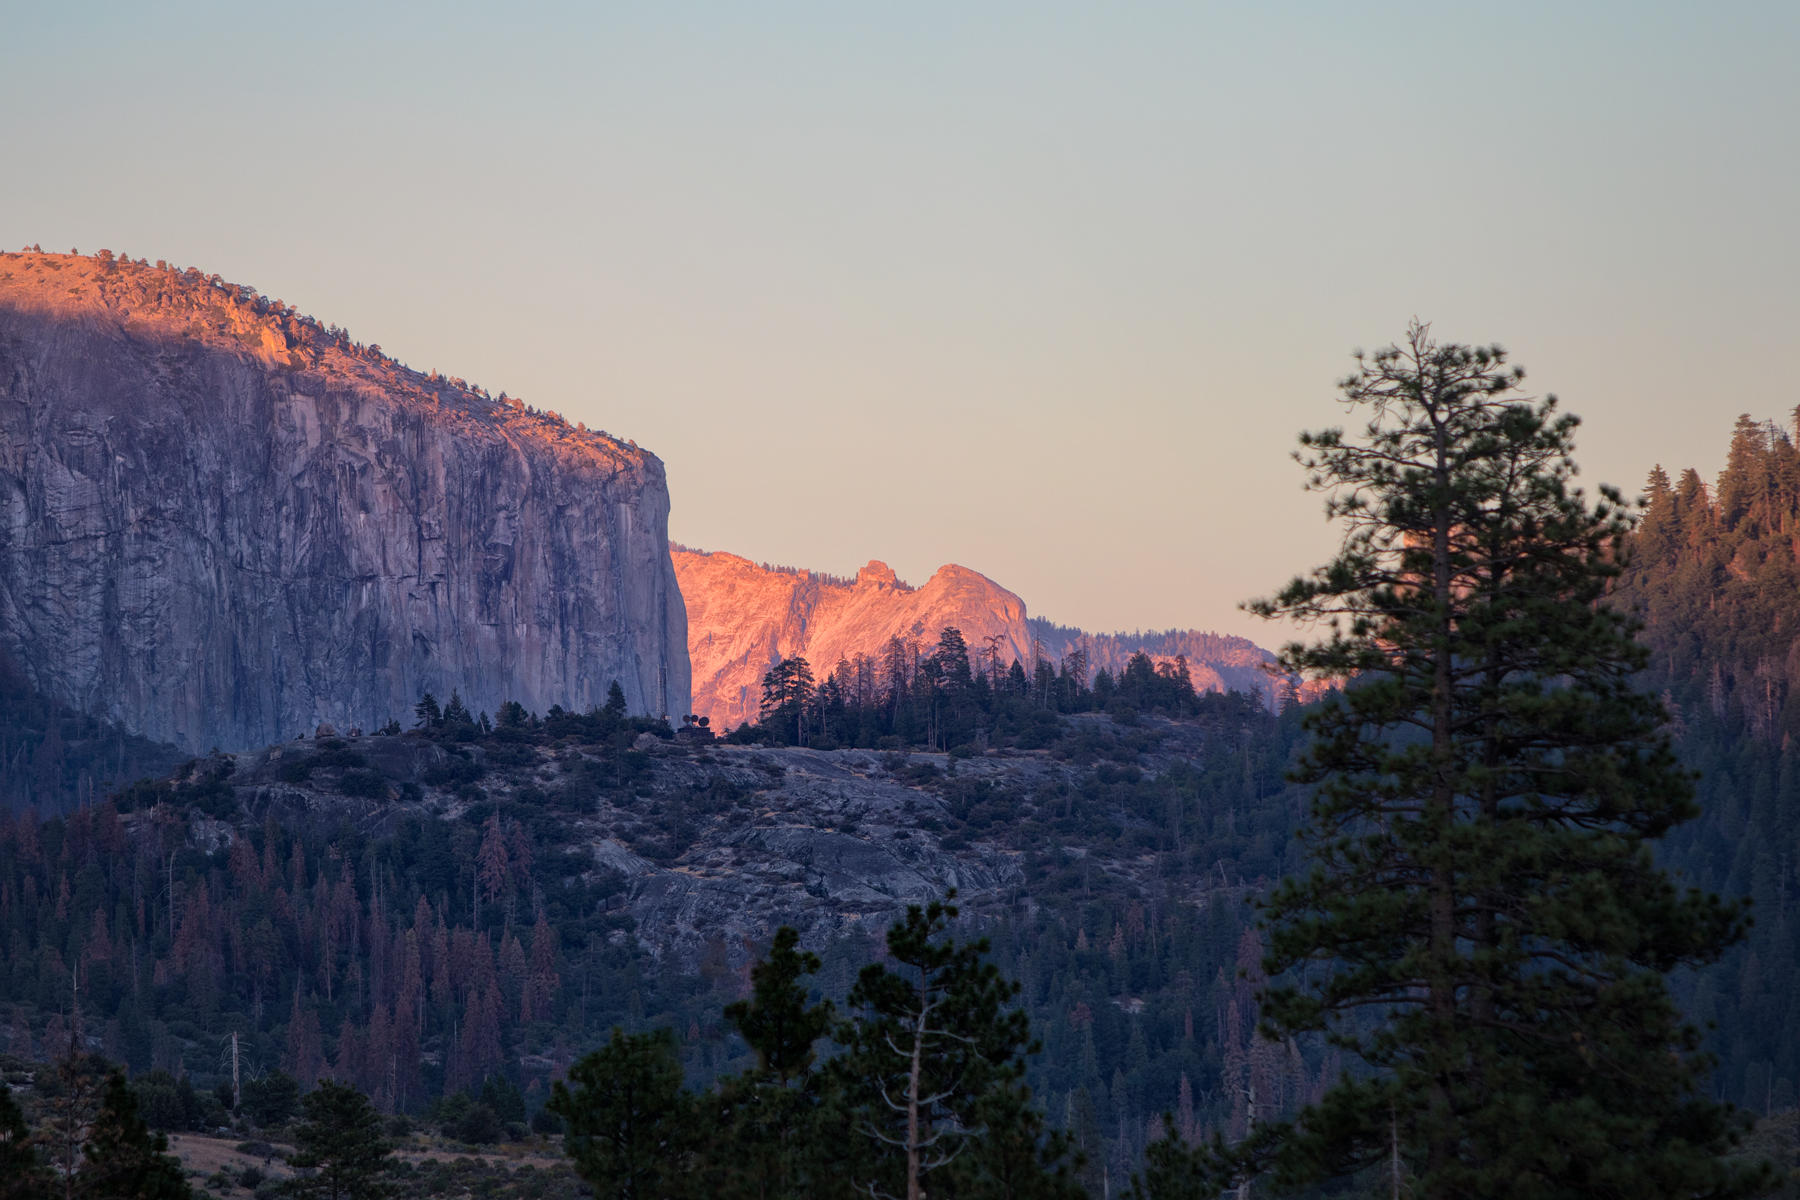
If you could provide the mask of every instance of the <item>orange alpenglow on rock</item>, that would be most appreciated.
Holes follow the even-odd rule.
[[[821,680],[842,659],[879,655],[892,638],[917,641],[928,652],[945,625],[959,628],[972,651],[999,635],[1005,661],[1030,661],[1031,643],[1023,600],[977,572],[953,564],[942,567],[922,587],[909,587],[885,563],[870,561],[853,581],[804,570],[762,566],[731,553],[698,551],[678,546],[671,553],[687,611],[695,713],[709,717],[714,728],[722,732],[757,718],[763,675],[784,657],[805,656]]]
[[[1190,630],[1098,635],[1029,618],[1023,599],[975,570],[951,563],[942,567],[921,587],[907,586],[884,562],[869,561],[852,580],[800,569],[759,565],[737,555],[673,546],[673,564],[686,603],[694,708],[720,734],[757,717],[764,674],[785,657],[804,656],[821,682],[842,661],[853,663],[859,653],[880,661],[893,638],[912,643],[928,654],[946,625],[960,630],[978,671],[993,668],[988,655],[997,649],[1001,671],[1018,661],[1029,673],[1039,656],[1055,667],[1079,646],[1090,673],[1104,668],[1117,675],[1133,653],[1144,652],[1159,667],[1184,659],[1198,691],[1243,690],[1276,702],[1279,682],[1263,670],[1274,656],[1245,639]]]

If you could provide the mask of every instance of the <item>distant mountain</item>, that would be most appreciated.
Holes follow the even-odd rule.
[[[1116,676],[1135,653],[1146,653],[1158,666],[1184,656],[1198,691],[1236,690],[1274,699],[1279,682],[1266,669],[1275,661],[1272,653],[1244,638],[1190,629],[1096,634],[1033,617],[1028,622],[1032,635],[1043,643],[1046,652],[1062,658],[1085,643],[1090,670],[1106,669]],[[1304,696],[1312,689],[1301,687]]]
[[[1017,660],[1029,668],[1037,656],[1058,662],[1085,645],[1090,673],[1104,668],[1116,675],[1139,650],[1161,663],[1185,656],[1197,691],[1247,690],[1273,702],[1276,684],[1262,669],[1274,656],[1245,639],[1195,631],[1095,634],[1030,617],[1022,598],[978,572],[955,564],[944,565],[919,588],[907,585],[884,563],[872,560],[852,579],[801,569],[758,564],[734,554],[702,551],[675,545],[671,556],[687,610],[694,711],[722,730],[756,718],[764,674],[784,657],[804,656],[821,678],[838,662],[862,654],[878,659],[892,639],[911,640],[929,649],[945,626],[957,627],[977,657],[996,647],[1003,667]]]
[[[633,712],[681,712],[688,702],[685,622],[667,552],[668,495],[662,463],[646,450],[435,373],[421,374],[276,301],[208,275],[102,255],[0,254],[0,649],[45,700],[191,751],[264,745],[325,724],[370,727],[408,716],[421,691],[459,692],[475,712],[515,699],[534,709],[599,704],[616,678]]]

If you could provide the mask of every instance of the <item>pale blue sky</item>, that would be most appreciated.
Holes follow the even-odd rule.
[[[704,5],[57,4],[9,14],[0,44],[0,245],[121,250],[250,283],[421,368],[435,367],[638,441],[667,462],[679,541],[845,574],[877,556],[917,583],[945,560],[976,567],[1023,595],[1035,613],[1097,629],[1186,625],[1279,638],[1234,608],[1325,556],[1335,541],[1287,456],[1297,430],[1338,421],[1332,390],[1353,348],[1394,340],[1415,313],[1453,340],[1498,341],[1584,420],[1584,477],[1637,487],[1652,461],[1717,471],[1735,414],[1784,415],[1800,401],[1786,371],[1800,321],[1800,4]]]

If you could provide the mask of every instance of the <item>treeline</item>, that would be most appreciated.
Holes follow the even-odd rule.
[[[1634,540],[1617,596],[1643,613],[1654,654],[1651,670],[1657,683],[1677,693],[1684,713],[1696,704],[1765,741],[1778,742],[1800,730],[1800,708],[1789,705],[1793,682],[1800,679],[1800,496],[1800,453],[1791,430],[1739,416],[1724,471],[1711,489],[1691,467],[1672,480],[1660,465],[1651,472],[1646,485],[1647,510]]]
[[[1708,1048],[1718,1056],[1717,1087],[1722,1095],[1762,1115],[1800,1104],[1800,1041],[1782,1034],[1800,1024],[1800,972],[1794,904],[1800,885],[1800,708],[1794,701],[1794,683],[1800,680],[1800,454],[1793,429],[1743,416],[1736,421],[1724,470],[1711,488],[1692,467],[1673,477],[1658,465],[1646,481],[1647,510],[1629,548],[1614,598],[1641,613],[1652,654],[1646,685],[1662,693],[1683,764],[1697,770],[1702,817],[1672,832],[1662,853],[1695,883],[1729,897],[1751,897],[1755,922],[1746,940],[1709,971],[1676,975],[1673,986],[1685,1010],[1709,1029]]]
[[[841,659],[821,681],[805,657],[785,658],[764,676],[758,722],[731,732],[732,739],[831,749],[842,747],[919,748],[976,753],[996,745],[1038,750],[1057,737],[1059,714],[1106,712],[1128,720],[1141,713],[1189,718],[1201,707],[1185,656],[1159,664],[1140,651],[1116,674],[1104,668],[1090,673],[1089,650],[1080,643],[1059,659],[1042,656],[1029,664],[1005,657],[1002,636],[970,648],[959,629],[947,626],[929,649],[915,639],[892,637],[880,654]]]
[[[555,439],[589,431],[584,422],[571,423],[558,412],[538,409],[503,391],[495,397],[481,386],[457,377],[446,377],[436,370],[418,371],[385,356],[380,345],[358,343],[347,329],[323,322],[249,286],[230,283],[217,274],[206,274],[191,266],[184,269],[163,260],[133,259],[129,253],[100,249],[92,258],[100,295],[109,305],[134,310],[155,309],[188,321],[180,331],[189,338],[237,338],[245,348],[260,349],[262,344],[249,333],[228,334],[218,318],[228,313],[246,314],[280,335],[291,366],[322,365],[331,355],[340,355],[394,373],[396,384],[439,403],[462,405],[480,401],[480,406]],[[60,256],[30,257],[44,254],[34,245],[20,250],[18,258],[0,251],[0,258],[20,262],[26,270],[57,273],[66,265]]]
[[[1077,1170],[1084,1163],[1070,1136],[1052,1129],[1024,1079],[1025,1062],[1040,1049],[1016,1000],[1020,989],[988,961],[986,939],[957,940],[953,891],[945,900],[913,907],[888,930],[879,961],[864,964],[842,1001],[820,998],[810,981],[822,965],[785,926],[750,973],[749,993],[720,1013],[752,1052],[750,1065],[699,1088],[687,1088],[672,1031],[665,1026],[634,1034],[616,1026],[605,1045],[574,1063],[534,1122],[543,1134],[559,1134],[576,1171],[598,1197],[635,1198],[914,1195],[1072,1200],[1085,1195]],[[11,1200],[47,1200],[50,1195],[178,1200],[192,1194],[162,1135],[140,1113],[143,1094],[163,1090],[154,1073],[131,1087],[117,1067],[72,1045],[62,1059],[24,1090],[27,1112],[0,1086],[0,1194]],[[279,1088],[265,1081],[242,1098],[223,1079],[207,1101],[214,1125],[296,1143],[286,1156],[264,1141],[243,1143],[295,1172],[278,1186],[254,1166],[208,1179],[208,1185],[299,1197],[417,1193],[411,1167],[392,1158],[394,1139],[411,1133],[405,1119],[384,1122],[361,1089],[329,1078],[301,1097],[292,1079],[278,1075]]]

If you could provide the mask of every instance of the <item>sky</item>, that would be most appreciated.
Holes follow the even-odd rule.
[[[1237,606],[1328,558],[1338,539],[1289,456],[1298,432],[1344,422],[1334,389],[1356,350],[1396,341],[1416,315],[1446,341],[1505,344],[1539,390],[1581,416],[1581,478],[1637,490],[1652,463],[1717,473],[1737,413],[1787,420],[1800,399],[1786,370],[1800,330],[1800,5],[1789,3],[1135,4],[91,4],[65,0],[9,13],[0,46],[0,246],[132,253],[248,283],[422,370],[434,368],[636,441],[666,462],[677,541],[842,575],[877,557],[917,584],[947,561],[974,567],[1023,596],[1033,614],[1099,631],[1192,626],[1281,641]]]

